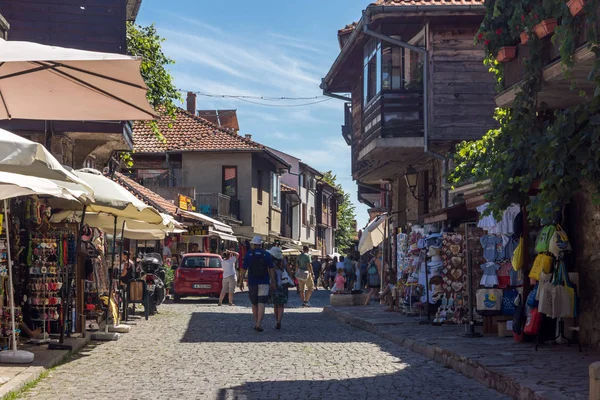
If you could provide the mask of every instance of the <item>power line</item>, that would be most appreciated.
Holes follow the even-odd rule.
[[[264,96],[241,95],[221,94],[208,93],[197,91],[193,91],[178,89],[178,91],[186,93],[188,92],[193,93],[197,95],[208,97],[219,98],[247,99],[262,100],[268,101],[289,100],[293,101],[300,100],[310,100],[323,99],[328,97],[323,95],[305,97],[300,97],[280,96],[282,97]]]
[[[332,100],[332,98],[327,98],[322,100],[309,103],[299,104],[280,105],[274,104],[268,104],[256,102],[242,98],[238,98],[238,100],[246,102],[252,104],[270,107],[288,108],[295,107],[299,107],[312,105],[321,103],[326,102]]]

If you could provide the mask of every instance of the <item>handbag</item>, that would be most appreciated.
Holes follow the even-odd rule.
[[[300,282],[304,282],[307,280],[308,280],[310,275],[308,270],[304,270],[298,269],[295,274],[295,276]]]
[[[553,261],[554,261],[553,257],[546,254],[538,254],[535,259],[533,265],[529,274],[529,277],[536,280],[540,281],[540,275],[542,272],[546,273],[550,273],[552,271]]]
[[[553,254],[558,258],[560,254],[566,252],[570,252],[572,249],[569,239],[566,233],[559,224],[557,225],[556,230],[553,235],[550,241],[549,246],[549,252]]]
[[[512,264],[513,268],[515,271],[519,271],[523,267],[524,251],[524,240],[522,237],[519,239],[519,243],[517,247],[515,248],[512,259]]]
[[[537,307],[539,312],[543,314],[550,315],[552,314],[553,295],[552,292],[553,285],[552,284],[552,274],[546,274],[542,272],[538,285],[537,296],[539,301]]]
[[[530,307],[534,307],[532,308],[538,307],[538,300],[536,299],[539,287],[539,282],[531,291],[528,296],[527,301],[527,305]]]
[[[574,287],[567,286],[567,282],[569,282],[568,275],[565,277],[566,273],[566,269],[563,262],[561,261],[555,275],[555,279],[552,286],[552,318],[558,318],[573,317],[575,308],[575,292]]]
[[[479,289],[476,293],[477,307],[477,311],[500,311],[502,307],[503,291],[500,289]]]
[[[516,309],[515,302],[518,295],[518,291],[514,289],[506,290],[503,292],[502,307],[501,311],[503,315],[514,315]]]
[[[292,279],[286,271],[283,271],[282,273],[281,282],[283,287],[287,288],[291,288],[295,287],[295,285]]]
[[[547,225],[546,227],[545,225],[537,239],[535,249],[537,253],[541,253],[548,252],[551,240],[556,230],[556,225]]]
[[[536,335],[539,333],[541,326],[543,315],[535,308],[533,308],[530,313],[525,324],[524,333],[530,335]]]

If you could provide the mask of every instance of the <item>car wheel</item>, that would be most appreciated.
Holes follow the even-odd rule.
[[[181,296],[180,296],[176,294],[174,294],[174,302],[176,303],[180,303],[181,301]]]

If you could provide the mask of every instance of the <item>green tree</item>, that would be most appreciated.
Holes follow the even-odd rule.
[[[351,201],[349,194],[344,192],[341,185],[336,183],[336,176],[331,171],[327,171],[323,176],[323,180],[335,188],[341,201],[338,202],[338,210],[337,215],[338,227],[335,233],[335,242],[339,252],[344,253],[351,248],[356,237],[357,233],[354,229],[353,223],[356,218],[355,208]]]
[[[176,101],[182,101],[181,96],[173,82],[173,78],[166,67],[175,63],[175,61],[165,55],[162,50],[162,44],[165,39],[159,36],[154,24],[145,27],[129,22],[127,26],[127,50],[130,55],[141,57],[142,60],[140,69],[142,77],[148,87],[147,98],[150,104],[160,113],[170,117],[174,120],[176,117]],[[156,121],[149,121],[148,123],[159,140],[165,141]]]

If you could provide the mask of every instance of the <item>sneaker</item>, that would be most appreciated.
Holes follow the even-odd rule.
[[[308,302],[304,302],[303,305],[305,307],[311,307],[311,304]]]

